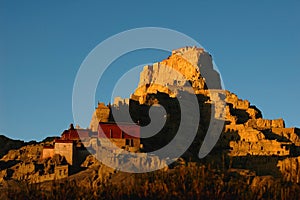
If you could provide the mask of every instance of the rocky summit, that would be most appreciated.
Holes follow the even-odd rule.
[[[89,129],[71,126],[58,137],[50,138],[44,141],[30,144],[5,142],[5,146],[1,149],[0,170],[0,181],[2,193],[2,198],[16,198],[31,193],[49,198],[57,197],[58,193],[69,192],[69,197],[78,198],[83,194],[90,199],[102,198],[113,199],[129,198],[134,199],[148,198],[177,199],[291,199],[299,198],[300,166],[300,129],[293,127],[286,127],[283,119],[264,119],[261,111],[247,100],[240,99],[237,95],[222,88],[222,82],[219,74],[213,66],[212,56],[202,48],[192,47],[184,47],[173,51],[171,55],[163,61],[145,66],[140,74],[140,81],[136,89],[128,99],[116,98],[113,104],[106,105],[99,102],[91,118]],[[198,112],[200,116],[197,122],[191,117],[187,123],[197,123],[196,134],[187,150],[179,158],[150,154],[169,144],[176,136],[180,127],[183,113],[192,114]],[[153,172],[147,173],[131,174],[118,169],[107,166],[95,158],[100,149],[106,156],[101,154],[104,162],[110,160],[132,169],[142,167],[151,169],[160,168]],[[217,143],[206,157],[200,159],[198,155],[208,133],[217,135]],[[152,137],[145,137],[144,127],[160,121],[166,122]],[[184,102],[187,107],[186,111],[181,109],[181,99],[190,95],[194,95],[198,103],[196,108],[189,102]],[[129,159],[125,158],[120,160],[120,151],[135,153],[136,157]],[[221,124],[220,135],[214,132],[209,132],[212,125]],[[160,106],[164,108],[163,115],[157,115],[156,119],[151,118],[150,112],[161,112]],[[180,143],[190,138],[182,138],[176,141],[174,149],[181,148]],[[116,126],[116,122],[122,121],[123,130]],[[133,132],[137,134],[134,137],[129,134]],[[9,141],[6,137],[2,141]]]

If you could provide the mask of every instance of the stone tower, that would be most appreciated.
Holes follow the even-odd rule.
[[[108,122],[110,113],[110,108],[104,105],[106,104],[102,103],[99,103],[98,101],[98,106],[95,110],[92,116],[92,117],[89,128],[94,132],[97,132],[98,128],[99,121],[100,122]]]

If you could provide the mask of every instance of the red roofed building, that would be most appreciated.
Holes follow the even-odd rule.
[[[130,151],[138,151],[140,146],[140,126],[130,123],[118,123],[118,124],[110,122],[99,122],[98,131],[98,138],[100,139],[100,143],[102,141],[108,140],[114,143],[117,147],[129,150]]]
[[[76,162],[77,155],[80,151],[77,150],[76,144],[80,143],[81,141],[88,140],[90,139],[90,135],[91,131],[90,130],[82,129],[74,129],[73,124],[71,124],[69,129],[64,131],[59,139],[55,139],[54,142],[53,146],[44,146],[43,149],[42,157],[43,159],[47,158],[52,157],[56,154],[59,154],[65,157],[67,161],[70,165],[74,165]]]
[[[86,154],[86,150],[79,149],[83,146],[77,146],[84,144],[92,148],[97,149],[99,145],[103,147],[116,147],[128,150],[128,151],[135,152],[140,149],[140,126],[135,124],[127,123],[118,123],[118,125],[115,123],[104,122],[100,122],[98,128],[98,132],[95,133],[90,130],[86,129],[75,129],[72,123],[69,129],[64,131],[59,139],[55,139],[53,146],[44,146],[42,156],[43,159],[53,157],[56,153],[65,157],[67,162],[71,165],[75,165],[80,163],[81,157]]]
[[[90,131],[85,129],[68,129],[70,130],[65,130],[62,134],[61,136],[61,140],[82,140],[86,139],[90,137]]]

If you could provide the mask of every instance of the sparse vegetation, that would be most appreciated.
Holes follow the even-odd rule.
[[[270,184],[265,184],[255,188],[247,183],[247,178],[230,174],[222,173],[212,169],[208,169],[203,166],[196,165],[194,166],[182,166],[166,171],[157,171],[148,173],[127,175],[125,180],[114,182],[113,178],[95,188],[90,185],[83,185],[79,182],[73,181],[55,181],[46,187],[44,184],[29,184],[25,182],[19,183],[19,187],[8,187],[5,191],[6,198],[11,199],[248,199],[300,199],[299,189],[299,185],[285,182],[278,180]]]

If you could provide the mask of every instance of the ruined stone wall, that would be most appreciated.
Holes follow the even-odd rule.
[[[55,168],[55,172],[54,172],[56,180],[57,179],[59,179],[68,177],[69,173],[69,166],[67,165],[63,165],[59,166],[56,166]]]
[[[245,129],[245,126],[242,124],[228,124],[230,125],[225,125],[225,130],[224,128],[225,132],[237,131],[241,131]]]
[[[230,145],[231,150],[230,152],[230,156],[244,156],[248,155],[259,156],[267,155],[270,156],[274,155],[277,156],[287,156],[290,154],[290,150],[285,146],[281,143],[274,140],[267,140],[263,139],[256,142],[236,141],[231,141],[229,145]]]
[[[260,116],[259,112],[261,112],[255,108],[252,108],[247,106],[242,108],[249,114],[248,119],[244,124],[236,124],[233,122],[229,124],[225,125],[223,137],[228,140],[230,137],[229,147],[230,145],[230,156],[244,156],[249,155],[262,156],[264,155],[269,156],[273,155],[280,156],[286,156],[291,154],[290,148],[292,143],[288,142],[290,141],[297,145],[298,137],[294,130],[295,129],[290,129],[284,128],[285,125],[283,119],[276,119],[272,120],[260,118],[255,117]],[[226,101],[233,103],[232,107],[238,107],[239,112],[237,114],[238,118],[242,111],[241,107],[234,103],[239,101],[235,95],[228,95]],[[288,139],[289,140],[284,140],[276,141],[279,139],[271,135],[274,134]],[[230,113],[225,116],[231,116],[232,112],[236,112],[235,110],[227,109]],[[222,141],[226,143],[226,140]]]
[[[75,164],[76,163],[74,158],[75,151],[75,147],[73,143],[74,142],[68,142],[70,143],[64,142],[56,142],[54,148],[54,153],[65,157],[67,162],[71,165]]]
[[[279,127],[281,128],[272,128],[272,133],[273,133],[281,137],[287,138],[289,140],[293,143],[296,145],[294,146],[300,146],[300,134],[298,129],[294,128],[285,128]]]
[[[46,175],[38,176],[34,176],[31,180],[32,183],[38,183],[48,181],[52,181],[56,179],[55,176],[55,174],[48,174]]]
[[[209,77],[215,73],[211,56],[201,48],[189,47],[185,47],[173,51],[171,56],[160,62],[145,66],[140,75],[140,79],[137,90],[131,96],[131,101],[137,101],[138,106],[147,106],[157,104],[163,105],[168,112],[168,117],[174,115],[174,122],[179,108],[172,108],[172,99],[180,96],[181,91],[197,94],[201,112],[200,133],[204,133],[210,121],[211,113],[215,119],[225,120],[225,125],[224,130],[216,146],[228,150],[231,157],[242,157],[250,155],[259,160],[259,165],[264,166],[260,159],[265,156],[283,160],[283,156],[294,156],[300,153],[300,131],[292,128],[291,129],[285,128],[285,124],[283,119],[264,119],[260,110],[254,106],[247,100],[240,99],[237,95],[225,90],[216,90],[220,87],[213,88],[209,87],[209,80],[204,77]],[[140,112],[136,111],[136,120],[149,122],[147,118]],[[127,145],[124,140],[114,140],[113,142],[119,147],[123,147]],[[146,141],[144,146],[155,146],[155,142],[143,140]],[[116,105],[120,107],[124,102],[120,99],[116,99]],[[155,137],[156,141],[166,139],[161,135]],[[109,145],[109,140],[102,142],[102,146]],[[172,124],[167,126],[169,132],[175,123]],[[167,97],[159,98],[163,93]],[[148,110],[142,110],[146,114]],[[281,141],[281,137],[287,139]],[[187,86],[191,84],[192,88]],[[225,100],[226,104],[222,101]],[[267,170],[267,167],[263,170]]]
[[[126,149],[126,150],[134,152],[139,150],[140,148],[140,140],[139,138],[133,139],[125,139],[107,138],[100,138],[100,146],[103,147],[110,148],[114,148],[113,145],[117,146],[115,147]]]
[[[265,137],[263,133],[255,129],[251,128],[245,128],[238,131],[238,135],[240,136],[240,140],[242,141],[251,142],[259,142],[257,141],[261,140],[265,139]]]
[[[232,104],[233,108],[236,109],[247,110],[249,108],[250,104],[248,100],[242,100],[237,97],[238,96],[228,91],[226,91],[226,100],[225,98],[226,103],[231,104]]]
[[[285,127],[285,123],[284,123],[283,119],[276,119],[272,120],[260,118],[256,119],[250,119],[246,124],[246,126],[251,127],[258,129],[265,130],[263,129],[279,128],[283,128]]]
[[[224,91],[226,92],[226,96],[225,101],[227,105],[226,108],[226,120],[227,124],[242,124],[247,123],[249,119],[253,119],[254,121],[259,118],[263,118],[262,117],[261,111],[254,106],[250,105],[250,102],[247,100],[243,100],[238,98],[237,95],[232,93],[228,91]]]
[[[129,98],[126,98],[124,99],[120,97],[115,97],[113,105],[117,107],[127,105],[129,105]]]
[[[38,175],[36,174],[31,176],[29,182],[34,183],[39,183],[47,181],[59,180],[60,179],[67,178],[69,175],[69,166],[67,165],[61,165],[59,166],[55,166],[54,173],[42,175]]]
[[[246,126],[242,124],[234,125],[236,124],[229,124],[231,125],[226,125],[224,130],[223,137],[230,140],[229,144],[230,150],[230,156],[236,156],[257,155],[261,156],[264,155],[268,155],[285,156],[290,154],[290,150],[288,147],[291,143],[285,143],[274,140],[268,140],[263,132],[254,128]]]

